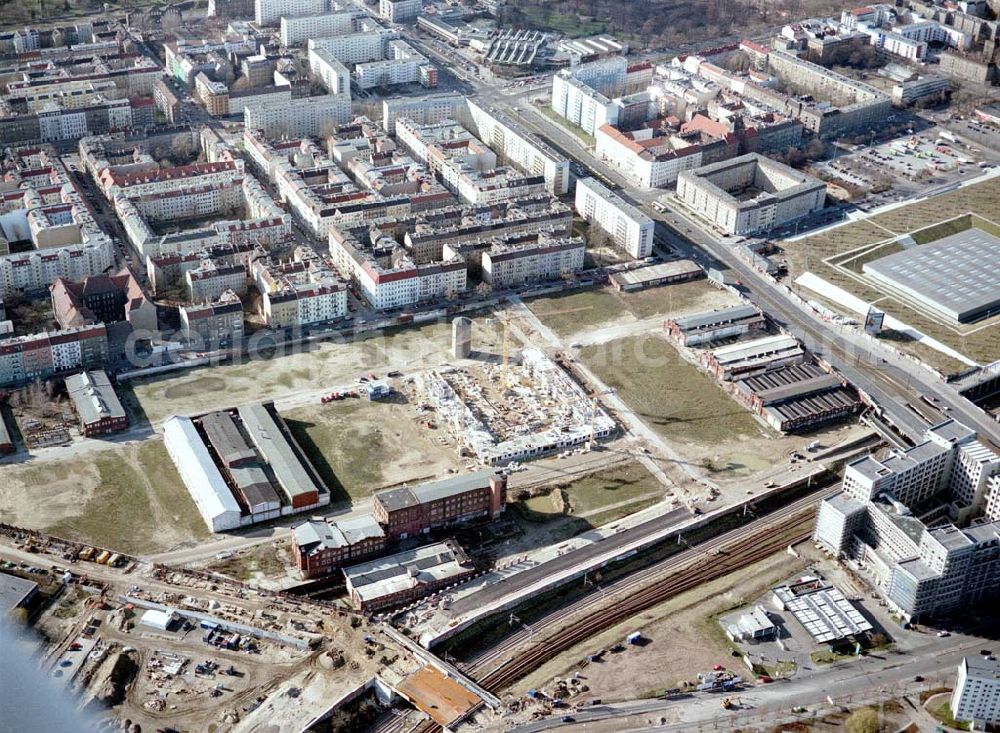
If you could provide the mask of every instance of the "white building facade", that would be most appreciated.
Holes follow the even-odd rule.
[[[577,181],[575,200],[576,210],[592,227],[596,227],[607,234],[618,247],[637,260],[650,256],[653,247],[655,226],[654,221],[593,178],[582,178]]]

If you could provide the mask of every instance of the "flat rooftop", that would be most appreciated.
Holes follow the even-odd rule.
[[[748,319],[762,319],[761,314],[754,305],[735,306],[675,319],[674,322],[681,331],[690,332],[708,329],[731,324]]]
[[[938,314],[962,323],[978,320],[1000,312],[1000,238],[977,228],[970,229],[866,263],[863,268],[866,274],[898,291],[919,301]]]
[[[800,582],[774,588],[773,593],[783,606],[805,627],[816,643],[830,643],[871,630],[872,626],[857,609],[837,588],[825,584],[815,578],[804,578]]]
[[[462,720],[472,713],[483,702],[479,697],[435,668],[428,665],[421,668],[406,678],[396,687],[397,691],[417,708],[428,715],[437,723],[445,728]]]
[[[615,273],[612,277],[624,286],[633,285],[639,285],[649,282],[654,282],[663,279],[685,276],[693,277],[702,275],[704,272],[698,264],[690,260],[684,259],[656,264]]]
[[[0,613],[5,613],[19,607],[29,595],[37,589],[37,584],[32,581],[2,572],[0,572]]]
[[[463,550],[455,543],[450,541],[426,546],[352,566],[343,570],[348,585],[364,602],[401,592],[421,585],[438,583],[453,577],[458,577],[468,572],[468,559]]]

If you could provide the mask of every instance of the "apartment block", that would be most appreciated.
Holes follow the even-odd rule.
[[[222,294],[218,300],[208,303],[179,306],[180,335],[186,344],[201,344],[207,349],[212,349],[240,344],[244,336],[244,317],[242,304],[238,295],[230,290]]]
[[[365,16],[358,11],[345,11],[295,16],[287,15],[282,15],[280,19],[280,42],[283,47],[288,48],[301,45],[311,39],[346,34],[357,30],[357,21]]]
[[[569,162],[535,135],[497,109],[482,105],[474,100],[468,100],[466,111],[475,134],[496,153],[528,175],[540,175],[545,179],[547,191],[557,196],[567,194],[569,187]]]
[[[318,137],[328,126],[344,124],[351,118],[351,99],[349,94],[344,93],[296,99],[294,104],[283,102],[268,102],[244,109],[244,124],[247,129],[261,132],[268,137]]]
[[[592,136],[604,124],[618,125],[619,106],[612,100],[625,94],[628,63],[624,57],[615,56],[609,58],[564,69],[556,73],[553,78],[551,109]]]
[[[384,19],[394,23],[402,23],[415,20],[422,10],[422,0],[380,0],[379,5],[379,15]]]
[[[292,262],[278,262],[268,259],[254,261],[252,275],[262,296],[262,304],[265,323],[271,328],[287,328],[329,321],[343,317],[347,312],[347,289],[336,273],[309,246],[301,245],[295,249]]]
[[[254,21],[258,24],[264,26],[272,26],[278,24],[281,17],[286,16],[291,17],[295,16],[312,15],[327,12],[330,0],[254,0]]]
[[[186,271],[184,276],[188,291],[189,299],[194,303],[217,301],[225,291],[232,291],[239,295],[245,294],[247,290],[247,268],[241,263],[227,265],[218,263],[211,259],[201,260],[198,267]]]
[[[310,47],[307,56],[310,71],[317,80],[321,82],[330,94],[350,94],[351,77],[350,70],[342,63],[327,49],[320,47]]]
[[[581,237],[554,236],[548,232],[543,231],[533,235],[510,235],[494,241],[481,255],[481,278],[495,290],[501,290],[533,282],[556,279],[578,272],[584,268],[585,244]]]
[[[950,705],[952,715],[956,721],[974,724],[976,730],[1000,724],[1000,662],[992,655],[985,656],[966,656],[960,664]]]
[[[676,194],[694,211],[728,234],[741,235],[764,232],[825,208],[826,188],[822,181],[757,154],[750,154],[679,173]]]
[[[0,340],[0,385],[15,385],[49,378],[54,375],[82,369],[100,369],[105,367],[109,354],[108,330],[103,323],[51,332]]]
[[[17,293],[42,293],[59,278],[76,281],[105,272],[115,265],[114,244],[97,222],[86,198],[53,149],[44,146],[37,148],[24,148],[10,152],[2,171],[6,186],[0,197],[0,213],[2,220],[0,237],[0,298]],[[20,251],[10,252],[10,243],[20,243]]]
[[[401,38],[398,31],[384,28],[372,22],[362,23],[363,28],[356,32],[341,35],[317,38],[311,38],[308,42],[308,49],[323,49],[345,65],[363,63],[383,60],[388,42]]]
[[[575,196],[575,204],[578,214],[592,226],[607,234],[615,245],[635,259],[641,259],[649,256],[652,252],[654,237],[654,221],[592,177],[578,179]]]

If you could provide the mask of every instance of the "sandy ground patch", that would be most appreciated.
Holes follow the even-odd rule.
[[[93,543],[129,553],[145,553],[178,548],[206,538],[209,532],[168,456],[161,439],[152,439],[139,444],[117,446],[71,458],[46,462],[44,466],[12,465],[3,467],[4,480],[0,484],[0,513],[5,521],[70,539]]]
[[[599,697],[605,701],[641,698],[664,688],[674,687],[684,680],[696,681],[697,672],[710,670],[715,663],[745,669],[740,661],[731,656],[726,638],[714,619],[716,615],[755,599],[773,585],[805,568],[809,562],[780,553],[760,562],[682,594],[566,651],[517,684],[513,692],[520,693],[532,688],[548,688],[553,680],[579,670],[590,688],[585,697]],[[604,662],[581,665],[587,654],[614,646],[635,630],[651,641],[645,646],[629,646],[621,653],[604,655]]]
[[[287,411],[282,415],[331,490],[333,502],[367,496],[377,489],[406,482],[417,482],[445,477],[449,472],[461,469],[464,463],[458,456],[448,431],[441,425],[434,429],[424,427],[429,417],[417,415],[413,402],[403,393],[398,393],[390,401],[370,402],[364,399],[350,399],[325,405],[316,404]]]

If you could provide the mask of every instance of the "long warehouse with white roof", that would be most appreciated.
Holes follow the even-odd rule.
[[[214,533],[240,528],[241,524],[241,509],[197,431],[191,419],[185,416],[174,416],[164,423],[164,437],[166,448],[205,522]]]

